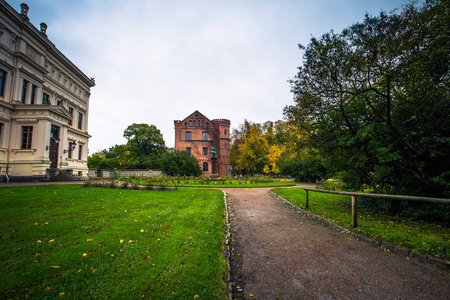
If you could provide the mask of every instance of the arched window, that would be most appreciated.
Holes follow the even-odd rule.
[[[208,171],[208,164],[209,163],[205,162],[203,164],[203,171],[206,171],[204,172]]]

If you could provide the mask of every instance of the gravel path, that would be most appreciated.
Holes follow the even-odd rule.
[[[233,242],[232,246],[231,267],[234,284],[233,299],[450,299],[450,273],[431,265],[377,248],[327,227],[289,208],[269,192],[270,188],[236,189],[222,189],[228,194]]]

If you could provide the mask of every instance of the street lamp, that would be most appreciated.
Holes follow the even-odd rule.
[[[103,156],[101,155],[99,155],[100,162],[99,164],[99,168],[97,173],[98,177],[102,177],[101,168],[101,163]]]

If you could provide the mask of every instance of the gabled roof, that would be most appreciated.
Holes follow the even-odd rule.
[[[184,122],[190,120],[188,119],[195,118],[195,114],[197,114],[202,117],[206,119],[207,120],[212,123],[210,119],[205,116],[197,110],[196,110],[187,117],[180,122]]]

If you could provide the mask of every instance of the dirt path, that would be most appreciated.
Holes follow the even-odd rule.
[[[450,272],[426,264],[397,254],[390,253],[340,233],[288,208],[265,188],[257,189],[223,189],[228,195],[233,238],[233,248],[231,260],[232,275],[235,283],[233,299],[450,299]]]

